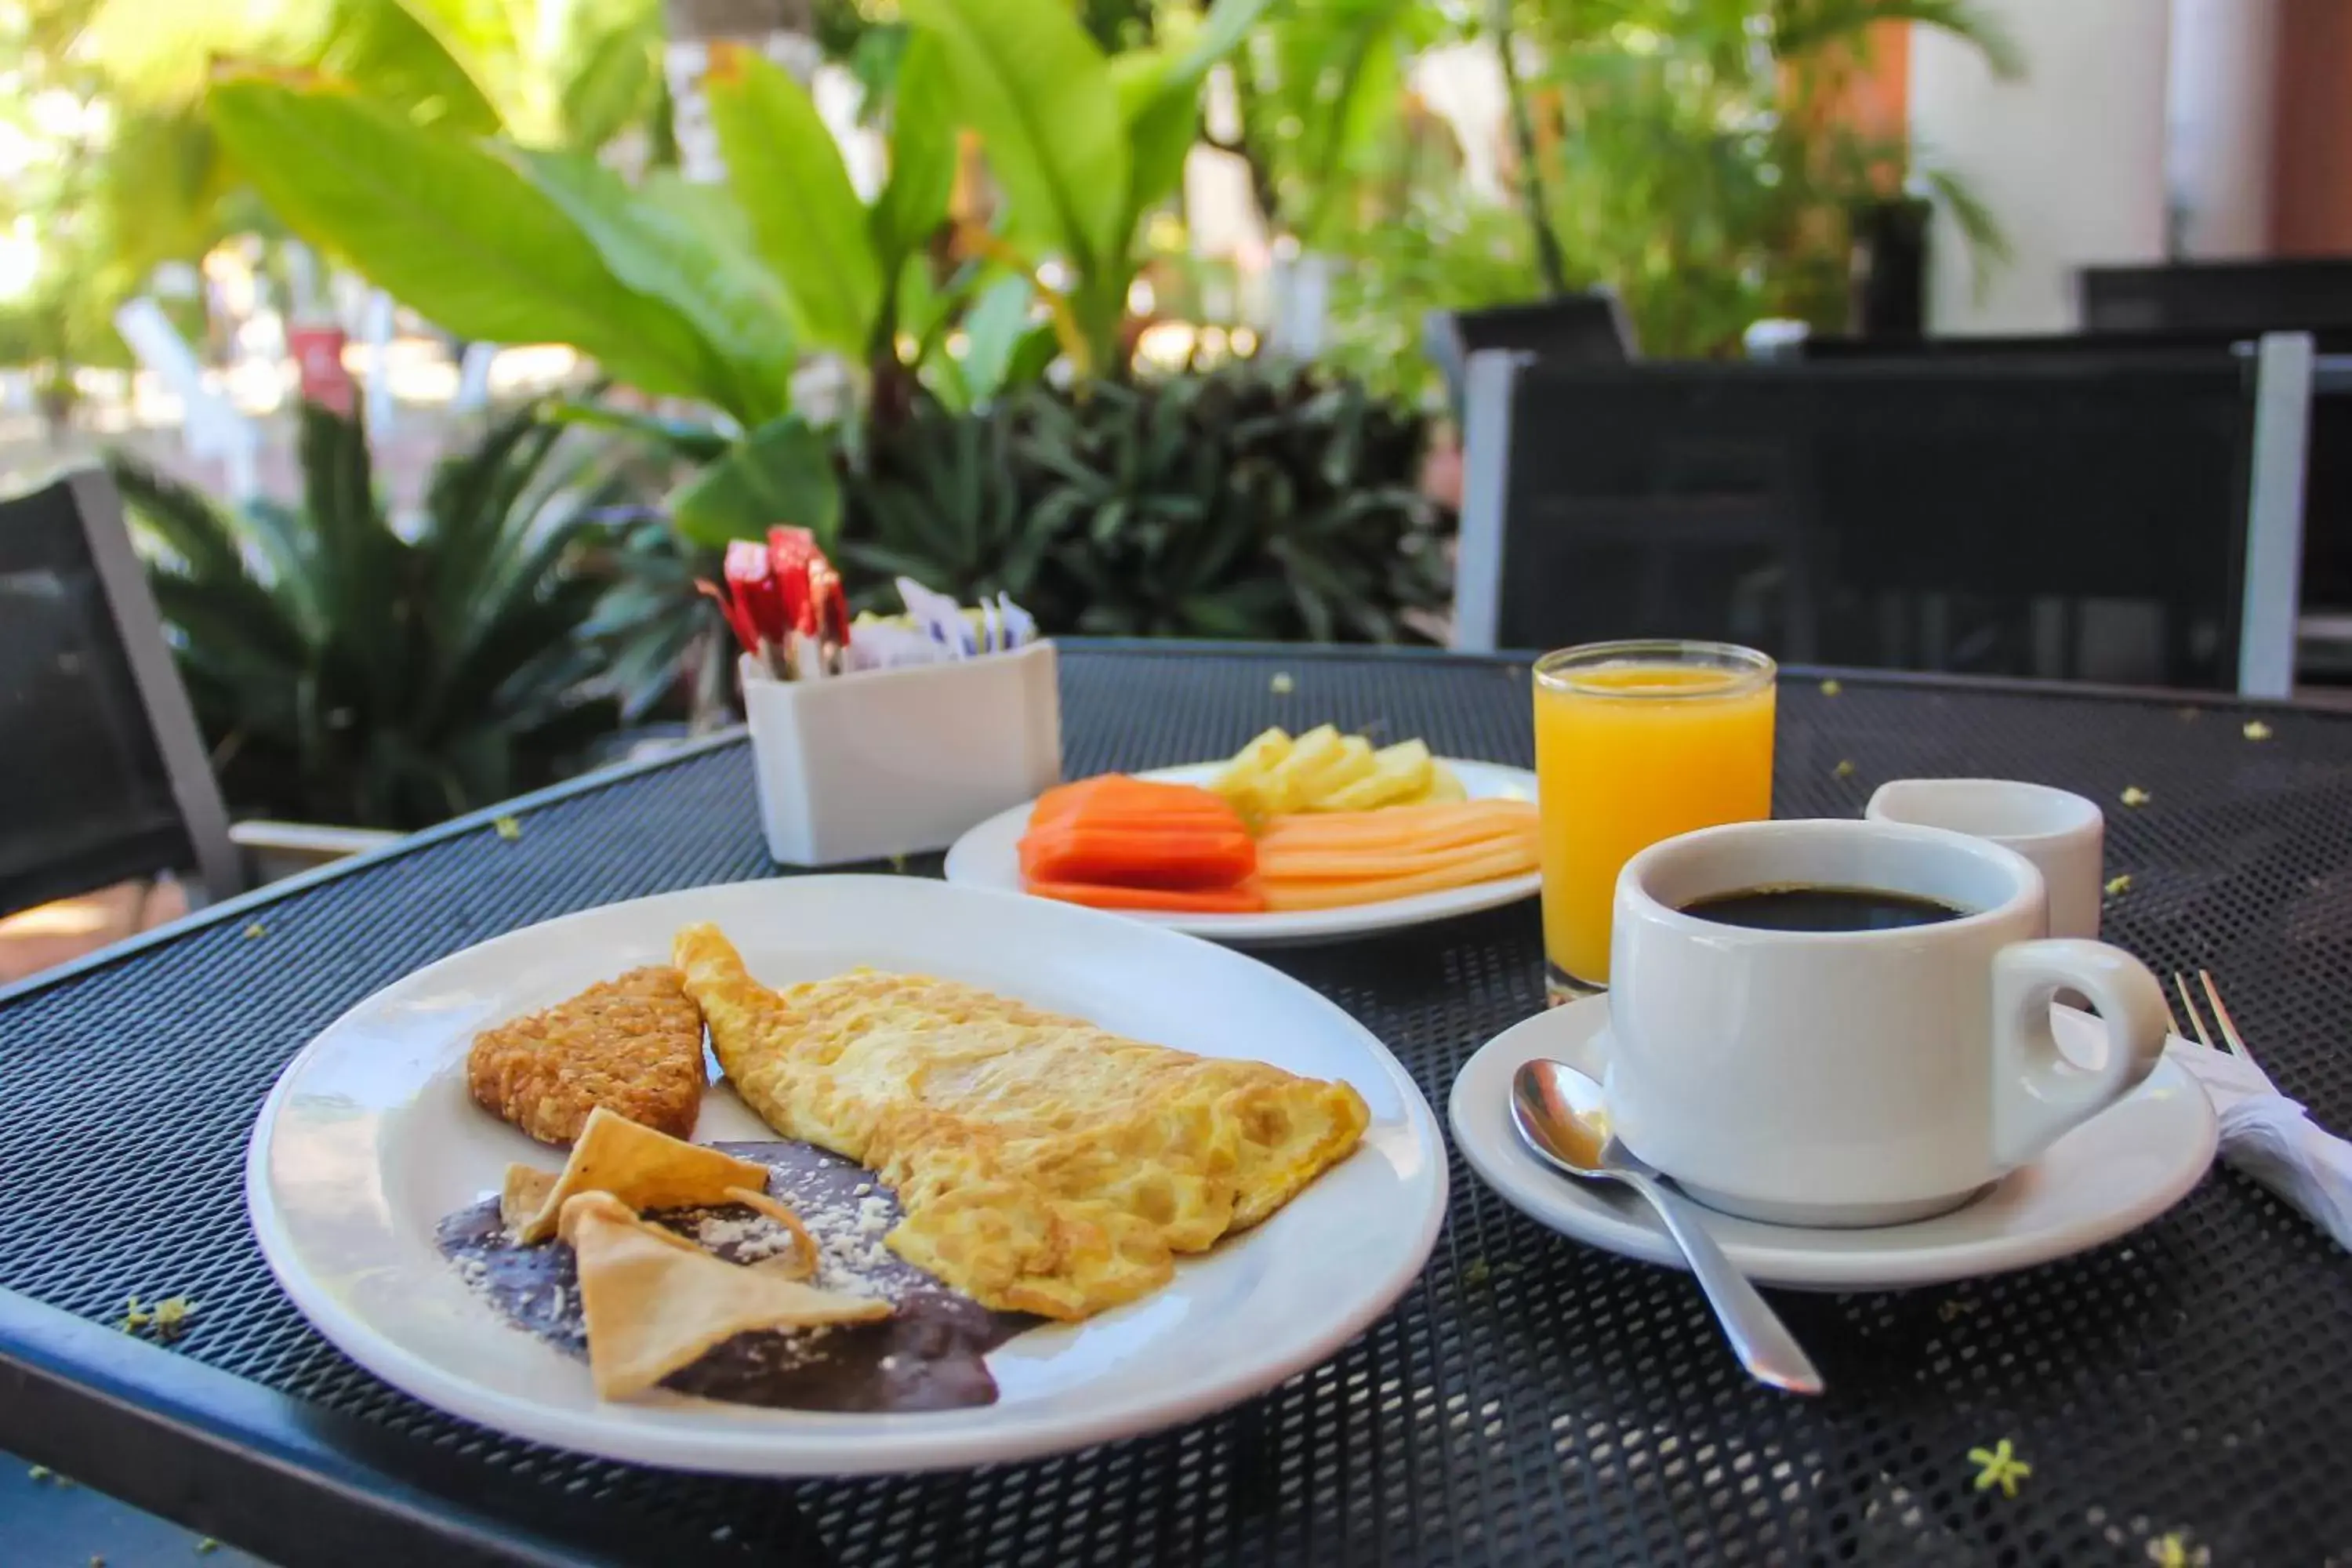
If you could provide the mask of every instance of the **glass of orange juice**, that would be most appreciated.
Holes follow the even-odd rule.
[[[1555,1003],[1605,989],[1608,982],[1613,893],[1620,869],[1635,853],[1660,840],[1705,826],[1769,816],[1777,667],[1762,653],[1728,644],[1669,640],[1629,640],[1586,645],[1547,654],[1534,666],[1534,720],[1539,794],[1542,910],[1549,994]]]

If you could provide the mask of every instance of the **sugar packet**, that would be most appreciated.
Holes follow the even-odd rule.
[[[982,650],[961,607],[950,596],[935,592],[906,576],[896,578],[896,584],[908,616],[919,631],[950,650],[952,658],[969,658]]]

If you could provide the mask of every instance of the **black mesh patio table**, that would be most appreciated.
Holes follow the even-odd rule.
[[[2314,1227],[2244,1177],[2219,1169],[2168,1215],[2072,1260],[1954,1286],[1882,1295],[1775,1295],[1831,1383],[1817,1402],[1769,1393],[1740,1374],[1686,1277],[1571,1243],[1519,1216],[1456,1163],[1450,1220],[1426,1271],[1395,1308],[1337,1356],[1259,1398],[1188,1426],[1039,1462],[859,1481],[763,1481],[661,1473],[520,1442],[437,1413],[359,1370],[310,1331],[271,1281],[244,1223],[241,1163],[252,1119],[282,1064],[339,1012],[416,967],[491,936],[589,905],[767,874],[746,749],[733,739],[515,803],[516,837],[480,815],[278,889],[0,999],[0,1446],[285,1563],[560,1562],[929,1563],[2352,1563],[2352,1265]],[[2110,822],[2108,934],[2158,966],[2213,969],[2260,1060],[2325,1123],[2352,1127],[2352,715],[2181,698],[1791,672],[1783,679],[1775,808],[1782,816],[1854,815],[1880,781],[1957,773],[2045,780],[2105,803]],[[1070,772],[1183,763],[1230,752],[1265,725],[1322,722],[1522,765],[1532,751],[1525,662],[1313,650],[1075,645],[1062,666]],[[1436,1107],[1472,1051],[1542,1005],[1538,916],[1532,902],[1398,934],[1264,955],[1360,1018],[1400,1057]],[[195,1299],[189,1330],[167,1349],[118,1331],[126,1297]],[[2007,1440],[2032,1469],[2012,1496],[1979,1487],[1971,1452]],[[937,858],[879,871],[932,875]]]

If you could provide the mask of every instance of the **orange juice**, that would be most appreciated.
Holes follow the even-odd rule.
[[[1547,655],[1536,667],[1533,703],[1541,825],[1542,911],[1549,973],[1556,996],[1596,989],[1608,984],[1613,890],[1621,868],[1633,854],[1662,839],[1700,827],[1769,816],[1775,707],[1774,666],[1760,653],[1720,644],[1643,642],[1592,645]]]

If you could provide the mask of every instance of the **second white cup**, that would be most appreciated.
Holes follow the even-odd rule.
[[[2104,815],[2093,802],[2066,791],[2022,781],[1966,778],[1895,780],[1881,786],[1867,802],[1866,819],[1943,828],[1985,839],[2021,854],[2041,871],[2045,885],[2051,938],[2098,939],[2104,890]]]

